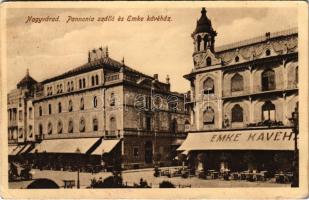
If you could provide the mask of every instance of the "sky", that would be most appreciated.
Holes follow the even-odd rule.
[[[191,35],[196,26],[196,22],[200,15],[201,8],[155,8],[149,9],[131,8],[79,9],[81,8],[67,9],[54,8],[28,9],[9,8],[7,12],[7,54],[8,90],[14,89],[16,85],[25,75],[28,67],[32,77],[38,81],[41,81],[79,66],[87,62],[88,51],[95,48],[108,46],[110,57],[120,62],[124,56],[126,65],[149,75],[159,74],[159,80],[164,81],[167,74],[170,78],[172,91],[185,92],[189,89],[189,82],[182,77],[193,69],[192,55],[193,51],[193,42]],[[297,9],[290,7],[282,8],[207,8],[207,16],[211,19],[213,27],[218,33],[215,44],[217,47],[222,45],[236,42],[257,36],[263,35],[267,32],[273,32],[297,27]],[[126,20],[127,16],[151,16],[166,15],[171,17],[171,22],[102,22],[66,23],[68,16],[77,17],[104,17],[109,15],[116,16],[123,16]],[[25,23],[28,16],[39,17],[59,17],[61,21],[57,23],[46,22],[42,23]]]

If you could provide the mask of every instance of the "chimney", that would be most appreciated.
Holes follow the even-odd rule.
[[[270,32],[266,32],[265,35],[266,39],[269,40],[270,38]]]
[[[88,63],[90,63],[91,62],[91,58],[90,51],[88,51]]]
[[[155,80],[158,80],[158,74],[154,74],[153,77]]]
[[[170,84],[170,79],[168,74],[166,77],[166,83],[169,84]]]

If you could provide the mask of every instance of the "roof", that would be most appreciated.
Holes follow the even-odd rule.
[[[27,69],[27,72],[24,78],[19,82],[18,81],[17,88],[26,87],[28,88],[37,83],[38,82],[29,75],[29,71]]]
[[[216,35],[216,33],[213,29],[212,27],[211,20],[206,16],[206,12],[207,12],[205,8],[202,8],[201,15],[200,19],[197,21],[197,25],[195,30],[193,34],[195,34],[203,32],[212,33],[210,34]]]
[[[243,40],[236,42],[220,46],[216,48],[215,48],[217,53],[230,50],[235,49],[242,47],[247,46],[258,43],[267,41],[268,40],[286,36],[293,35],[298,33],[298,28],[296,27],[294,27],[289,29],[271,33],[269,32],[264,35],[252,38],[245,40]]]
[[[109,57],[102,57],[102,58],[92,61],[73,69],[62,74],[42,81],[42,83],[47,83],[65,78],[83,73],[94,70],[103,68],[103,66],[114,70],[120,71],[122,69],[121,68],[125,71],[131,72],[136,74],[141,75],[148,78],[153,79],[153,77],[146,75],[142,73],[115,60]]]

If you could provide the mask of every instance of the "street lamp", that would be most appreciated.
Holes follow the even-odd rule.
[[[298,111],[298,105],[297,105],[294,112],[292,112],[292,118],[289,119],[291,122],[293,126],[294,138],[294,153],[293,170],[293,179],[291,185],[291,187],[299,187],[299,166],[298,147],[297,140],[299,132],[299,123],[298,118],[299,120]]]
[[[80,169],[80,155],[81,153],[79,148],[77,148],[75,152],[77,155],[77,163],[78,161],[77,166],[78,164],[77,168],[78,166],[77,171],[77,189],[80,189],[80,175],[79,177]]]

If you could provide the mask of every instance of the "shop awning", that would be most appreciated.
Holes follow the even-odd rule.
[[[102,140],[102,143],[90,154],[95,155],[102,155],[102,154],[111,152],[114,148],[119,142],[121,140]]]
[[[8,154],[11,155],[16,155],[20,153],[20,151],[22,151],[24,147],[24,145],[11,145],[13,146],[8,146]]]
[[[205,150],[294,150],[294,135],[291,129],[264,129],[262,130],[249,130],[229,131],[207,132],[203,132],[189,133],[185,141],[177,150],[180,151]]]
[[[49,153],[81,153],[83,154],[87,152],[99,139],[100,138],[74,138],[70,139],[60,139],[44,140],[33,149],[32,148],[31,153],[35,153],[36,152],[40,153],[44,152]]]
[[[28,153],[29,152],[34,148],[34,144],[29,144],[25,145],[19,153],[20,154]]]

